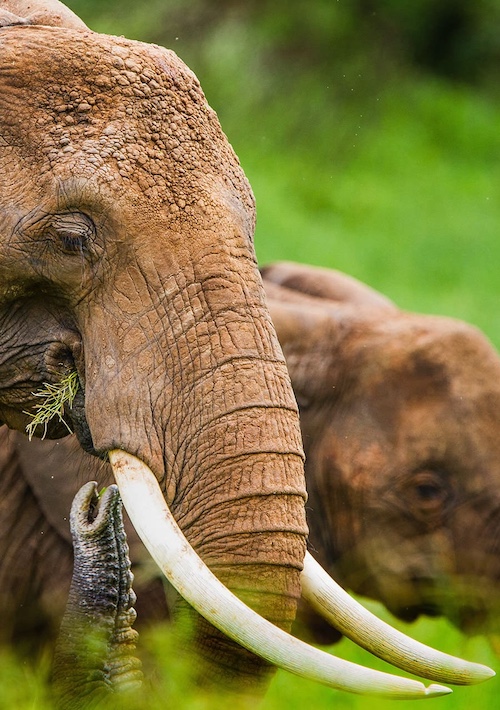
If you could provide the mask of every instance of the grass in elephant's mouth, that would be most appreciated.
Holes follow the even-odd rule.
[[[56,384],[45,383],[43,387],[37,392],[33,393],[36,397],[41,398],[41,402],[35,406],[35,413],[25,412],[33,418],[25,428],[30,440],[34,435],[36,428],[40,425],[44,426],[44,431],[41,439],[45,438],[49,421],[55,417],[64,424],[70,433],[72,432],[64,418],[63,419],[65,403],[71,408],[75,397],[79,387],[79,382],[77,372],[73,371]]]

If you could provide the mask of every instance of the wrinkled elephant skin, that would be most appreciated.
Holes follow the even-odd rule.
[[[33,394],[44,383],[57,384],[68,372],[77,371],[80,388],[72,409],[64,415],[84,448],[100,455],[119,448],[143,460],[156,475],[169,506],[189,541],[220,579],[261,614],[288,629],[295,615],[306,536],[302,447],[296,407],[284,361],[266,306],[253,252],[254,200],[243,172],[193,74],[172,52],[153,46],[73,28],[9,23],[4,9],[13,12],[24,3],[3,3],[0,31],[0,422],[23,432],[38,401]],[[197,619],[194,632],[209,675],[243,687],[268,676],[268,666],[201,620]],[[62,422],[48,426],[48,438],[62,437],[67,431]]]

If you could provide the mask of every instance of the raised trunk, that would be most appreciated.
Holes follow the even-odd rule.
[[[142,682],[140,663],[134,656],[137,634],[132,628],[136,615],[132,606],[135,602],[128,550],[121,512],[121,502],[116,486],[109,487],[99,501],[95,482],[84,484],[75,497],[71,510],[71,525],[74,547],[74,570],[67,606],[54,656],[53,691],[57,710],[75,710],[99,707],[113,695],[115,703],[120,700],[120,694],[140,689]]]

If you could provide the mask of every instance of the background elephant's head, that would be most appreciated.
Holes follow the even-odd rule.
[[[243,172],[193,74],[171,51],[80,29],[12,24],[0,28],[0,421],[22,432],[39,400],[32,394],[44,383],[56,384],[68,373],[77,371],[79,390],[72,408],[66,408],[63,419],[87,450],[102,455],[112,449],[124,449],[146,462],[156,475],[175,516],[185,534],[214,572],[259,612],[286,628],[294,618],[305,546],[303,458],[297,412],[283,357],[265,304],[253,250],[254,200]],[[256,677],[267,667],[200,620],[199,645],[230,678]],[[61,422],[48,424],[47,436],[57,438],[68,431]]]
[[[300,409],[305,452],[311,548],[345,586],[383,602],[395,615],[410,621],[422,614],[446,615],[464,631],[497,631],[500,620],[500,437],[500,358],[482,334],[465,323],[451,319],[402,312],[381,295],[337,272],[279,263],[263,270],[271,311],[284,350]]]

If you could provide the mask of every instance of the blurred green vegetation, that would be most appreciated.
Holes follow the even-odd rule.
[[[208,696],[198,689],[192,681],[192,668],[176,644],[176,637],[169,626],[160,626],[141,635],[141,649],[147,653],[144,667],[146,679],[140,698],[128,703],[111,704],[113,710],[160,710],[171,708],[178,710],[249,710],[249,705],[233,697],[226,700]],[[415,701],[389,701],[384,698],[360,696],[338,691],[301,679],[283,671],[278,671],[264,699],[258,706],[260,710],[326,710],[334,707],[338,710],[386,710],[388,704],[396,710],[416,710]],[[10,710],[53,710],[48,693],[49,658],[45,658],[36,666],[18,660],[4,652],[0,656],[0,688],[3,708]],[[423,619],[412,625],[396,624],[413,637],[442,650],[498,668],[498,660],[484,638],[466,639],[442,620]],[[429,703],[438,710],[468,710],[472,707],[484,710],[494,710],[498,704],[499,682],[496,678],[480,685],[469,687],[454,687],[451,695],[417,703]],[[329,649],[335,655],[360,664],[388,672],[405,675],[401,672],[345,640]],[[367,604],[388,621],[390,615],[377,605]]]
[[[406,309],[452,315],[477,324],[500,347],[499,269],[500,181],[500,108],[497,79],[500,61],[500,3],[496,0],[414,0],[408,3],[395,0],[311,0],[307,3],[261,0],[66,0],[68,4],[95,30],[163,44],[173,49],[194,70],[242,162],[256,195],[258,210],[256,245],[259,261],[290,259],[339,268],[373,285]],[[154,661],[153,691],[148,706],[200,710],[211,707],[208,700],[193,696],[170,634],[159,630],[144,639]],[[261,710],[335,707],[339,709],[379,710],[388,702],[337,693],[279,672]],[[34,670],[5,656],[0,659],[0,684],[3,707],[44,710],[46,662]],[[466,640],[441,620],[424,620],[404,629],[421,640],[447,651],[500,667],[484,639]],[[500,683],[498,678],[481,686],[456,689],[452,696],[431,701],[435,707],[457,710],[472,706],[486,710],[497,707]],[[334,651],[360,663],[382,666],[345,640]],[[409,701],[393,704],[399,710],[414,707]]]

